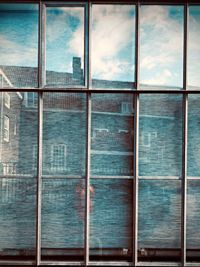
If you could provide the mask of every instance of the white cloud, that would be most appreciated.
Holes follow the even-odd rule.
[[[130,6],[126,6],[112,5],[102,6],[98,5],[93,8],[93,13],[92,46],[92,66],[93,76],[97,78],[108,79],[116,79],[120,74],[126,76],[126,72],[131,72],[130,59],[128,61],[125,55],[120,54],[129,44],[130,48],[128,50],[129,56],[133,61],[134,48],[130,46],[134,39],[134,21],[133,16],[130,15]]]
[[[132,67],[130,64],[130,58],[129,60],[123,56],[120,59],[120,52],[133,42],[134,36],[134,21],[133,16],[130,15],[130,6],[122,5],[94,5],[92,9],[93,26],[92,27],[92,73],[93,77],[97,78],[106,79],[116,79],[119,75],[123,75],[125,79],[128,73],[133,72]],[[84,33],[83,22],[80,27],[73,33],[68,46],[72,54],[79,56],[83,58],[84,37]],[[130,47],[132,48],[132,55],[129,55],[133,60],[134,48]],[[130,54],[130,48],[129,51]]]
[[[162,71],[157,72],[155,76],[151,78],[143,79],[142,83],[144,84],[151,85],[158,85],[163,86],[167,84],[169,79],[173,77],[173,74],[169,71],[171,70],[165,69]]]
[[[182,84],[182,65],[183,37],[183,20],[179,18],[175,18],[170,15],[169,7],[163,6],[143,6],[141,14],[141,70],[142,84],[149,80],[157,85],[161,84],[179,86]],[[150,80],[145,78],[151,76]],[[164,77],[160,77],[161,74]],[[166,73],[166,69],[168,70]]]
[[[71,41],[66,39],[70,36],[67,36],[71,34],[72,34],[73,30],[71,25],[69,23],[68,17],[69,19],[69,17],[74,18],[72,17],[79,19],[82,25],[83,24],[84,12],[83,8],[77,7],[62,7],[58,8],[48,8],[47,11],[47,21],[46,30],[47,38],[48,42],[52,42],[57,40],[61,37],[63,38],[65,35],[66,41],[67,42]]]
[[[84,9],[80,7],[63,7],[59,8],[52,8],[53,12],[47,15],[47,41],[50,48],[49,53],[55,50],[55,60],[58,54],[62,53],[63,60],[66,59],[65,61],[59,62],[54,61],[56,65],[56,70],[58,67],[64,71],[72,71],[72,64],[71,60],[73,56],[78,56],[82,58],[82,66],[83,68],[84,46]],[[73,19],[78,21],[78,26],[73,25]],[[53,65],[49,67],[54,69]],[[53,58],[51,55],[51,60]]]
[[[19,44],[19,42],[8,39],[5,35],[1,34],[0,35],[0,52],[1,56],[0,63],[2,65],[9,65],[28,66],[37,66],[37,48],[32,47],[27,44]]]
[[[196,17],[192,16],[190,17],[189,24],[189,35],[188,54],[188,84],[191,86],[195,86],[200,87],[200,45],[199,47],[200,41],[200,10],[199,12],[199,16]]]
[[[74,31],[71,38],[70,39],[68,46],[69,51],[76,56],[78,56],[82,58],[83,60],[84,54],[84,25],[82,22],[81,25],[75,32]]]

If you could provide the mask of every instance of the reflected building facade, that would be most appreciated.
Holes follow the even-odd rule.
[[[125,178],[133,177],[134,121],[134,96],[127,94],[102,94],[92,94],[91,125],[91,203],[91,255],[97,255],[106,249],[116,249],[115,254],[131,258],[132,252],[133,181]],[[82,249],[84,245],[83,241],[84,217],[84,196],[85,192],[83,179],[85,175],[86,147],[86,95],[79,93],[52,93],[45,92],[43,106],[43,130],[42,175],[47,178],[51,176],[54,180],[44,180],[43,184],[42,229],[42,247],[52,249],[65,247],[72,249]],[[33,249],[35,224],[34,205],[29,209],[31,203],[35,198],[36,181],[29,178],[37,176],[37,164],[38,102],[37,93],[29,92],[1,92],[1,175],[12,177],[13,174],[25,179],[1,179],[1,202],[2,210],[9,210],[8,215],[2,212],[0,220],[5,220],[11,224],[9,228],[10,235],[3,234],[0,244],[2,248],[20,249],[25,248]],[[182,99],[177,96],[148,94],[141,97],[140,113],[139,166],[139,176],[144,177],[161,176],[165,173],[170,176],[181,176],[182,108]],[[140,188],[139,223],[139,246],[142,252],[144,248],[180,248],[180,195],[180,182],[175,182],[173,190],[167,182],[160,182],[144,181],[139,184]],[[17,67],[1,66],[1,82],[10,86],[14,85],[32,87],[36,78],[36,69],[25,67]],[[63,73],[47,72],[48,84],[61,86],[73,80],[77,84],[82,83],[83,77],[80,60],[77,56],[73,61],[73,74]],[[127,82],[93,80],[99,87],[107,87],[109,83],[120,88],[126,88],[131,85]],[[161,242],[159,233],[165,228],[167,224],[171,224],[171,228],[163,236],[164,243]],[[12,212],[11,205],[14,209],[18,202],[23,205],[18,214]],[[6,233],[5,229],[6,225],[1,224],[1,231]],[[16,242],[10,239],[12,235],[16,235]],[[31,245],[28,240],[27,235],[31,236]],[[60,176],[65,176],[68,180],[62,180]],[[122,177],[114,181],[112,177]],[[157,203],[162,203],[162,207],[158,207]],[[74,236],[70,233],[69,229],[73,230]],[[27,72],[30,79],[26,80]],[[103,181],[103,177],[109,178]],[[152,228],[155,232],[152,236]],[[23,218],[23,224],[20,219]]]

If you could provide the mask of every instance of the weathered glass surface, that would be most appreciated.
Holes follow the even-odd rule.
[[[133,175],[133,121],[134,105],[133,96],[122,94],[92,94],[92,116],[91,139],[91,174],[93,175],[122,176]]]
[[[161,95],[155,94],[146,94],[140,96],[139,135],[139,175],[142,176],[181,176],[182,145],[182,96],[165,94]]]
[[[92,86],[95,88],[114,88],[112,89],[121,88],[134,88],[134,84],[135,56],[135,5],[116,5],[96,5],[98,4],[92,6],[92,65]]]
[[[21,179],[23,178],[11,179],[1,178],[0,181],[0,259],[7,258],[12,255],[13,257],[18,255],[27,256],[31,256],[35,255],[35,242],[36,220],[35,216],[36,212],[36,180],[30,179]]]
[[[33,176],[36,175],[36,154],[34,158],[34,149],[37,150],[37,127],[38,123],[37,120],[38,113],[37,108],[37,94],[33,93],[21,92],[23,93],[15,92],[0,92],[0,106],[1,122],[0,127],[1,131],[0,150],[0,175],[29,175]]]
[[[0,77],[0,87],[37,87],[38,85],[37,69],[38,59],[38,5],[30,4],[2,4],[1,2],[0,7]]]
[[[200,75],[199,71],[200,67],[200,49],[198,45],[199,41],[200,31],[200,6],[196,5],[194,6],[189,6],[189,21],[188,42],[188,84],[190,89],[199,89],[200,81]]]
[[[189,260],[193,257],[193,261],[195,258],[199,261],[200,260],[199,256],[200,242],[200,232],[199,228],[200,220],[200,181],[198,180],[189,180],[187,184],[188,188],[187,189],[187,236],[186,242],[187,252],[188,261]]]
[[[140,70],[141,76],[140,83],[141,87],[146,87],[151,89],[151,86],[162,86],[162,89],[172,87],[179,88],[183,86],[182,80],[183,74],[183,6],[150,5],[143,5],[141,8],[140,33],[141,33],[140,48],[141,53],[140,62]]]
[[[101,259],[105,259],[110,260],[113,256],[115,260],[120,258],[131,259],[132,251],[132,226],[133,204],[132,206],[133,181],[124,179],[91,179],[90,196],[90,259],[93,260],[97,256]]]
[[[73,259],[77,260],[83,258],[84,236],[85,203],[85,183],[84,179],[57,179],[55,175],[55,179],[43,179],[42,202],[42,257],[56,256],[60,259]]]
[[[164,249],[176,249],[180,248],[181,230],[181,181],[165,180],[139,180],[139,219],[138,238],[139,252],[141,256],[156,256],[155,250],[157,249],[161,251]],[[167,255],[173,255],[173,253]],[[159,252],[157,255],[159,256]]]
[[[85,162],[86,124],[86,99],[85,95],[76,93],[44,93],[44,100],[43,123],[43,175],[76,175],[80,176],[85,174]]]
[[[46,85],[50,87],[56,87],[79,86],[84,85],[84,17],[84,7],[47,7],[46,22]]]
[[[200,96],[198,95],[189,95],[188,100],[188,175],[191,176],[199,177],[200,175],[200,139],[199,134],[200,126],[199,122],[200,116]]]

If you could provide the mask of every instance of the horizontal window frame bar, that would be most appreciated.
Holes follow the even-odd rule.
[[[92,175],[91,174],[90,179],[116,179],[133,180],[136,178],[132,175],[121,175],[123,176],[117,175]],[[56,175],[42,175],[41,178],[45,180],[48,179],[55,179],[53,180],[62,179],[83,179],[87,178],[85,176],[73,175],[58,175],[54,174]],[[182,177],[178,176],[138,176],[138,179],[141,180],[182,180]],[[0,175],[0,180],[5,179],[28,179],[37,180],[37,176],[27,175],[18,175],[14,174],[16,175]],[[195,177],[187,176],[187,180],[199,180],[200,182],[200,177]]]
[[[43,175],[40,177],[44,180],[52,179],[56,180],[61,179],[68,179],[66,180],[73,179],[82,179],[82,180],[86,179],[86,176],[70,175]],[[134,178],[134,176],[127,176],[121,175],[123,176],[115,175],[117,176],[113,175],[110,176],[106,175],[92,175],[91,174],[90,179],[116,179],[133,180]],[[36,177],[35,178],[36,180]]]
[[[166,267],[168,266],[170,267],[175,266],[179,266],[183,267],[182,264],[183,263],[177,262],[173,262],[175,261],[169,262],[163,262],[165,261],[161,262],[162,261],[158,262],[147,262],[149,261],[145,262],[139,261],[137,264],[137,266],[147,266],[147,267],[151,266],[155,266],[156,267],[156,266],[160,267],[162,266]]]
[[[200,263],[198,262],[188,262],[190,261],[186,262],[185,267],[199,267]]]
[[[48,179],[52,179],[56,180],[61,179],[68,179],[66,180],[73,179],[85,179],[85,176],[73,175],[58,175],[54,174],[56,175],[43,175],[42,174],[41,179],[47,180]]]
[[[141,180],[177,180],[175,181],[180,180],[181,182],[182,178],[183,177],[177,176],[139,176],[138,179]]]
[[[68,261],[41,261],[39,265],[37,266],[67,266],[83,266],[85,265],[84,262],[78,262],[80,261],[75,262],[71,261],[67,262]],[[174,267],[177,266],[182,266],[181,263],[177,262],[152,262],[149,261],[145,262],[138,262],[136,266],[148,266],[146,267],[153,266],[157,267],[164,266]],[[90,261],[89,264],[89,266],[134,266],[133,263],[129,262],[121,262],[123,261],[118,262],[114,262],[108,261],[110,262],[98,261]],[[10,265],[14,266],[13,263],[16,266],[35,266],[35,262],[33,261],[14,261],[8,260],[10,261],[0,261],[0,265],[10,266]],[[197,262],[187,262],[185,265],[185,267],[199,267],[199,263]]]
[[[20,261],[12,260],[14,261],[10,260],[0,260],[0,266],[4,265],[8,266],[6,265],[11,266],[9,265],[16,266],[25,266],[29,265],[31,266],[35,266],[35,261],[29,261],[31,260],[24,261],[20,260],[22,261],[18,260]],[[14,264],[16,265],[13,265]]]
[[[45,2],[41,2],[45,5],[46,8],[51,7],[83,7],[85,8],[87,4],[87,1],[82,2],[76,1],[78,2],[74,1],[75,2],[71,1],[67,2],[68,1],[60,2],[62,1],[55,2],[57,1],[49,1],[51,2],[43,1]]]
[[[187,180],[199,180],[200,182],[200,176],[195,176],[197,177],[193,176],[195,177],[191,176],[187,176]]]
[[[133,180],[134,178],[134,176],[129,175],[131,176],[117,176],[119,175],[114,176],[102,175],[92,175],[91,174],[90,179],[119,179],[117,180],[121,179],[128,180]]]
[[[26,179],[37,180],[37,176],[27,175],[19,175],[13,174],[15,175],[0,175],[0,180],[5,179]]]
[[[42,1],[38,0],[33,1],[35,0],[10,0],[8,1],[4,0],[0,2],[0,4],[14,4],[12,3],[17,4],[27,4],[25,3],[30,4],[40,5],[38,4]]]
[[[188,3],[190,5],[196,5],[200,4],[200,1],[191,0],[176,0],[176,2],[175,2],[172,0],[158,0],[150,1],[146,0],[138,1],[130,1],[116,0],[118,1],[110,0],[109,1],[103,0],[93,0],[95,1],[86,0],[82,2],[78,1],[78,2],[74,0],[70,0],[69,3],[65,0],[54,1],[50,0],[51,1],[46,0],[44,1],[38,0],[32,1],[34,0],[10,0],[8,1],[4,0],[0,3],[7,4],[11,3],[22,4],[27,3],[38,4],[41,2],[42,4],[49,5],[61,5],[79,4],[79,3],[82,5],[90,3],[93,4],[120,4],[124,5],[128,4],[135,5],[138,3],[140,3],[140,5],[173,5],[171,6],[178,5],[183,5],[186,3]]]
[[[146,6],[148,5],[152,6],[155,5],[170,6],[184,6],[185,3],[187,3],[187,0],[183,0],[174,2],[172,2],[169,0],[159,0],[161,1],[157,0],[159,1],[153,0],[155,1],[142,0],[140,3],[142,7],[142,5]]]
[[[117,261],[119,262],[115,261],[89,261],[89,266],[133,266],[135,265],[131,262],[123,261]]]
[[[171,6],[178,5],[184,5],[186,1],[187,0],[183,1],[185,0],[180,1],[176,0],[176,2],[168,0],[161,0],[155,1],[157,0],[151,1],[147,1],[149,0],[145,1],[146,0],[139,1],[128,1],[124,2],[123,0],[119,1],[121,0],[114,1],[110,0],[109,1],[103,0],[95,0],[90,2],[93,4],[109,4],[107,5],[112,4],[131,4],[136,5],[138,3],[141,5],[173,5]]]
[[[90,4],[95,5],[132,5],[136,6],[137,2],[135,1],[125,1],[121,0],[120,2],[120,0],[114,1],[110,0],[108,1],[104,0],[106,1],[100,0],[101,1],[95,0],[90,2],[92,3]]]
[[[129,89],[89,89],[81,88],[83,89],[74,88],[68,89],[70,88],[0,88],[0,92],[33,92],[37,93],[41,92],[46,93],[44,92],[61,93],[82,93],[91,94],[89,93],[96,94],[102,93],[109,94],[115,93],[118,94],[134,94],[138,95],[143,94],[181,94],[181,95],[188,94],[200,94],[200,89],[196,90],[192,90],[188,89],[188,90],[183,89],[179,90],[168,89],[162,90],[163,89],[157,90],[151,90],[137,89],[139,90],[133,89],[135,90]]]
[[[59,266],[84,266],[85,264],[85,263],[81,261],[73,261],[75,262],[71,261],[43,261],[41,260],[39,265],[37,266],[56,266],[54,265]]]

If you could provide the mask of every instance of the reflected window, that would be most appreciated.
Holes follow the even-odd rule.
[[[9,110],[10,108],[10,97],[9,93],[5,92],[4,95],[4,100],[5,108],[6,106]]]
[[[121,105],[121,112],[124,114],[131,114],[133,111],[133,104],[129,102],[122,102]]]
[[[4,116],[4,141],[9,142],[10,138],[10,120],[8,116]]]
[[[52,166],[51,164],[52,171],[60,171],[65,169],[66,167],[66,163],[67,149],[65,144],[60,144],[58,145],[52,145]]]

